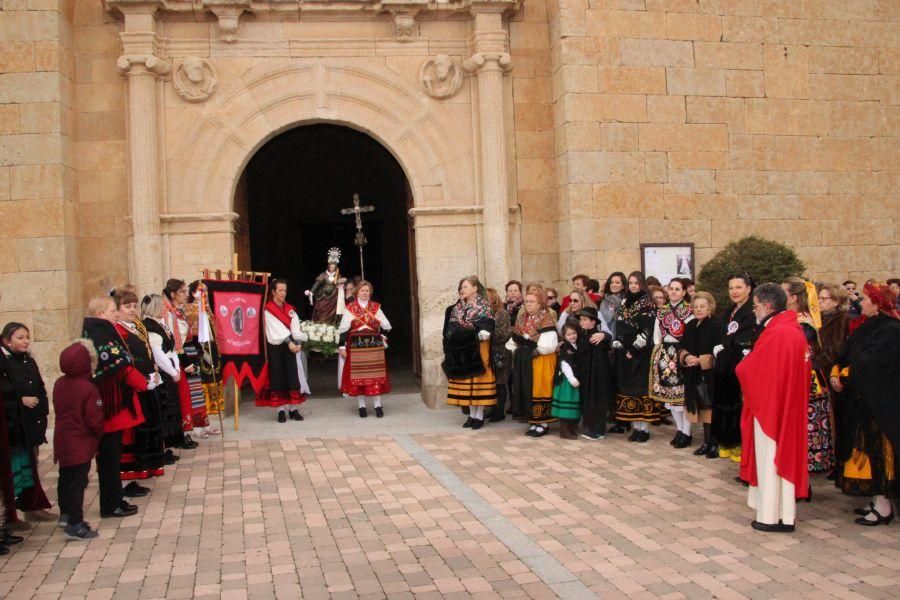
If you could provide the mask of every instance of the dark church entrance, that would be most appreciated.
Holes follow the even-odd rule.
[[[365,277],[375,286],[374,300],[380,302],[393,328],[388,337],[388,360],[395,392],[418,392],[419,359],[413,234],[407,214],[413,202],[405,174],[396,159],[372,137],[347,127],[325,124],[299,126],[271,139],[251,158],[237,190],[236,207],[246,219],[247,231],[238,233],[238,250],[250,255],[241,261],[242,268],[269,272],[288,281],[288,301],[299,309],[304,320],[310,318],[312,308],[304,293],[326,267],[327,251],[334,246],[342,251],[339,267],[342,275],[350,279],[362,275],[358,248],[354,244],[356,233],[354,216],[341,214],[341,209],[353,207],[353,194],[359,194],[361,205],[375,208],[361,217],[368,244],[364,247]],[[323,361],[312,355],[309,365],[310,384],[315,398],[336,394],[336,360]]]

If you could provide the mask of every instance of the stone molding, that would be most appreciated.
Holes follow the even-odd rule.
[[[128,77],[145,74],[149,74],[155,77],[159,76],[163,76],[169,73],[171,68],[169,63],[153,55],[121,55],[117,61],[117,67],[120,75]]]

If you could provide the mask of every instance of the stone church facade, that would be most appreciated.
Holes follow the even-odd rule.
[[[440,329],[457,277],[474,272],[496,287],[512,277],[560,284],[575,271],[601,275],[640,267],[640,242],[691,242],[700,265],[729,241],[753,232],[794,246],[815,278],[886,277],[898,271],[900,201],[900,3],[888,0],[4,0],[0,12],[0,318],[31,325],[38,355],[51,371],[58,348],[78,330],[85,299],[126,281],[157,291],[168,276],[194,279],[202,267],[230,267],[232,254],[247,245],[241,174],[256,150],[279,133],[310,123],[336,123],[369,134],[393,154],[405,172],[412,197],[423,395],[430,406],[441,401]]]

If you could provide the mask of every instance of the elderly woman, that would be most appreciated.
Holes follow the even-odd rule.
[[[577,322],[578,320],[577,313],[584,308],[596,308],[596,306],[586,291],[576,290],[569,294],[568,298],[569,300],[567,307],[560,313],[556,323],[556,328],[559,335],[562,335],[562,329],[565,324],[570,321]]]
[[[852,318],[848,311],[849,307],[849,298],[844,286],[832,283],[825,283],[818,286],[818,297],[822,318],[822,326],[819,332],[820,350],[814,358],[824,374],[830,374],[845,346],[849,333],[849,328]],[[847,430],[847,422],[843,396],[829,382],[832,411],[835,448],[835,469],[828,479],[834,479],[840,467],[850,454],[852,433]]]
[[[531,284],[527,288],[522,309],[518,315],[507,348],[513,352],[512,378],[513,382],[512,407],[514,417],[527,420],[530,425],[526,435],[540,437],[549,433],[549,424],[557,419],[551,415],[553,383],[556,367],[556,354],[558,339],[552,311],[547,307],[545,291],[541,285]]]
[[[476,276],[462,278],[458,285],[459,300],[446,309],[443,330],[443,346],[445,359],[441,366],[448,378],[448,392],[447,401],[448,405],[469,407],[469,416],[463,427],[479,430],[484,424],[484,409],[497,404],[497,382],[492,368],[490,339],[495,326],[494,318],[483,286]]]
[[[890,523],[894,515],[891,499],[900,497],[900,480],[897,476],[897,467],[900,463],[900,320],[888,285],[866,283],[860,304],[864,321],[850,336],[847,345],[831,375],[831,385],[845,396],[849,415],[853,422],[852,455],[844,465],[838,483],[844,493],[873,497],[868,507],[855,510],[860,516],[855,522],[866,527]]]
[[[798,277],[789,277],[781,285],[787,295],[787,309],[796,312],[803,332],[806,337],[812,364],[810,380],[808,411],[808,468],[811,473],[828,472],[833,468],[834,454],[832,432],[831,405],[827,380],[821,364],[815,359],[821,352],[818,330],[821,326],[821,319],[816,289],[813,284]]]
[[[685,390],[685,415],[689,422],[703,424],[704,440],[701,446],[692,453],[697,456],[705,455],[712,450],[714,445],[711,434],[712,406],[712,395],[714,391],[713,362],[713,349],[719,342],[721,326],[714,316],[716,309],[716,302],[710,293],[703,291],[695,292],[691,305],[694,317],[687,325],[683,336],[679,359],[682,366]]]

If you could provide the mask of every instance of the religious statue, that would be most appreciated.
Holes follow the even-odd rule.
[[[338,265],[342,253],[338,248],[332,248],[328,250],[327,266],[326,270],[316,277],[315,281],[311,288],[305,292],[313,306],[312,322],[335,324],[344,311],[344,286],[346,278],[341,277]]]
[[[216,89],[218,82],[217,74],[212,64],[208,61],[199,57],[188,57],[183,60],[176,70],[173,79],[173,83],[176,91],[181,98],[188,102],[202,102],[209,98]]]
[[[462,82],[462,73],[451,57],[445,54],[438,54],[433,58],[426,61],[421,67],[419,73],[420,82],[428,95],[435,98],[447,98],[456,94],[460,89]]]

